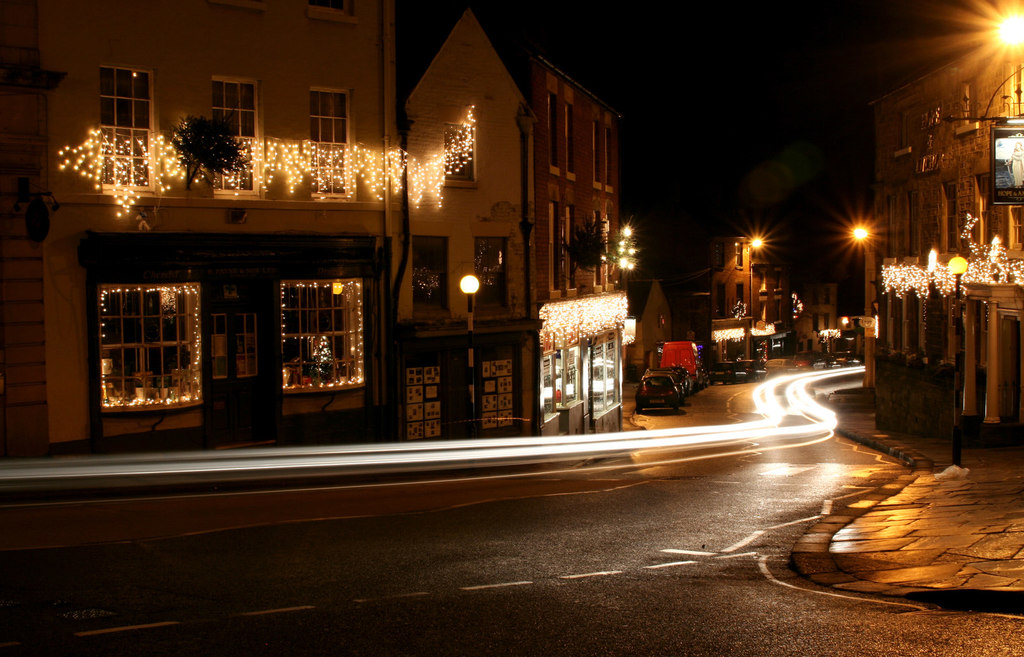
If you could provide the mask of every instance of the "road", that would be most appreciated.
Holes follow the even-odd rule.
[[[447,476],[435,483],[387,481],[373,487],[196,496],[0,508],[0,524],[8,535],[60,538],[48,548],[10,549],[0,554],[0,655],[846,655],[998,655],[1024,653],[1021,618],[984,614],[952,613],[901,600],[846,594],[814,586],[788,570],[789,547],[826,510],[836,511],[904,471],[898,463],[850,442],[834,438],[797,447],[750,443],[730,457],[692,459],[692,452],[642,452],[620,462],[605,460],[560,471],[543,470],[509,479]],[[633,419],[647,428],[749,419],[751,385],[713,387],[691,398],[682,414],[656,410]]]

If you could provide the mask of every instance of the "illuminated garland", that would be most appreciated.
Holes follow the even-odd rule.
[[[961,282],[978,285],[1013,284],[1024,285],[1024,260],[1009,258],[1007,250],[996,235],[989,245],[980,244],[970,239],[972,231],[978,219],[968,214],[960,238],[969,245],[968,270],[961,276]],[[956,278],[946,266],[937,264],[937,255],[933,249],[929,256],[929,266],[925,268],[909,264],[883,265],[882,270],[882,285],[886,292],[891,292],[901,299],[911,291],[921,298],[926,297],[932,284],[944,297],[955,293]]]
[[[539,312],[539,317],[543,322],[541,333],[542,344],[551,339],[558,346],[571,344],[585,337],[592,337],[610,329],[620,329],[624,326],[628,311],[628,302],[625,292],[616,292],[607,294],[581,297],[544,304]]]
[[[744,340],[746,334],[744,328],[732,328],[728,329],[722,329],[713,331],[712,336],[712,341],[716,342],[727,341],[731,341],[736,342]]]
[[[326,143],[309,140],[293,141],[271,138],[265,139],[265,158],[257,162],[255,140],[245,140],[244,147],[250,149],[250,162],[256,162],[252,172],[254,186],[266,191],[275,178],[281,177],[290,195],[307,179],[311,182],[314,197],[322,199],[332,196],[350,198],[360,182],[378,200],[382,200],[389,184],[401,192],[404,173],[408,176],[410,201],[417,207],[428,196],[434,196],[441,205],[445,177],[462,171],[473,158],[476,136],[474,108],[470,106],[466,118],[457,130],[449,134],[440,154],[419,162],[397,147],[384,152],[357,145]],[[154,135],[150,145],[143,140],[114,140],[95,127],[81,145],[62,148],[58,153],[60,170],[70,169],[91,180],[97,190],[106,189],[111,192],[118,207],[117,217],[127,216],[151,182],[159,194],[168,193],[171,179],[184,180],[185,173],[176,150],[163,135]],[[241,190],[250,173],[249,168],[225,174],[219,181],[225,190]],[[136,179],[135,162],[146,162],[144,179]]]
[[[819,342],[824,343],[831,338],[836,339],[841,337],[841,329],[823,329],[817,332]]]
[[[755,328],[757,327],[751,329],[751,334],[754,336],[762,337],[776,334],[776,328],[774,323],[766,323],[763,329]]]

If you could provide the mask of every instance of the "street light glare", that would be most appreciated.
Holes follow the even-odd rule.
[[[751,243],[752,248],[759,248],[763,245],[763,241],[759,238],[754,238]]]
[[[475,275],[470,274],[463,277],[460,281],[460,290],[466,294],[475,294],[478,290],[480,285],[479,280]]]
[[[1004,20],[999,29],[1000,37],[1003,42],[1009,45],[1018,45],[1024,42],[1024,17],[1019,16],[1012,16]]]
[[[854,228],[853,235],[858,241],[863,240],[867,238],[869,234],[867,230],[862,227]]]
[[[960,256],[954,256],[947,264],[949,271],[955,275],[962,275],[968,270],[968,264],[967,260]]]

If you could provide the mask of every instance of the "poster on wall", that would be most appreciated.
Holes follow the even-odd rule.
[[[1001,126],[992,129],[992,160],[991,164],[992,196],[992,203],[1000,205],[1024,205],[1024,126],[1015,126],[1009,127]]]
[[[405,370],[405,437],[410,440],[442,437],[442,406],[439,393],[441,381],[440,365],[436,365],[436,357],[432,357],[433,363],[416,366],[408,366]]]

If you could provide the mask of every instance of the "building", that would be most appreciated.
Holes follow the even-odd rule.
[[[631,316],[634,320],[635,325],[633,341],[626,346],[626,367],[633,375],[634,380],[643,375],[646,369],[660,366],[660,345],[673,339],[672,309],[663,291],[660,281],[656,279],[630,281],[627,294]]]
[[[791,300],[792,292],[788,266],[772,258],[758,239],[725,236],[712,238],[710,242],[710,300],[712,335],[717,361],[758,358],[767,359],[791,353],[793,348]]]
[[[796,328],[798,351],[817,351],[834,352],[836,343],[841,337],[842,328],[837,313],[838,284],[834,283],[808,283],[803,286],[803,311],[796,323]]]
[[[38,63],[26,41],[27,63],[36,70],[34,88],[46,134],[34,132],[26,139],[46,155],[25,166],[30,204],[13,213],[36,224],[32,245],[19,236],[8,242],[9,253],[28,253],[19,276],[4,272],[7,295],[20,275],[18,310],[8,305],[6,335],[25,344],[35,340],[31,377],[18,373],[19,399],[5,398],[7,417],[36,418],[31,428],[7,437],[7,454],[232,446],[268,443],[367,441],[381,436],[386,398],[386,312],[390,291],[387,238],[394,221],[394,64],[393,2],[384,0],[326,7],[318,1],[188,0],[171,4],[112,1],[87,16],[53,0],[26,3],[38,12]],[[243,160],[227,170],[210,163],[211,155],[233,145],[241,150]],[[8,348],[7,371],[21,371],[22,350]],[[38,228],[48,209],[49,231]]]
[[[538,410],[539,321],[530,301],[527,246],[532,219],[531,149],[534,118],[522,94],[473,13],[466,10],[406,100],[410,178],[407,187],[410,240],[399,236],[398,338],[400,435],[406,439],[533,434]],[[461,277],[476,274],[481,288],[470,297],[459,289]],[[467,362],[470,348],[473,352],[472,367]]]
[[[874,102],[876,137],[874,215],[880,237],[870,248],[868,280],[877,281],[878,339],[876,390],[879,425],[950,436],[955,407],[962,411],[965,430],[983,439],[1010,434],[1024,417],[1021,382],[1024,293],[1021,288],[1024,259],[1024,200],[1020,193],[1022,178],[1014,173],[1014,152],[1023,149],[1024,135],[1020,129],[1023,59],[1009,52],[995,56],[990,53],[965,56],[896,89]],[[905,382],[910,369],[923,381],[913,399],[907,399],[888,382]],[[959,280],[947,266],[956,255],[967,259],[968,269]],[[896,408],[901,402],[912,405],[903,414]],[[956,303],[958,287],[964,303]],[[954,394],[963,400],[953,404]]]

